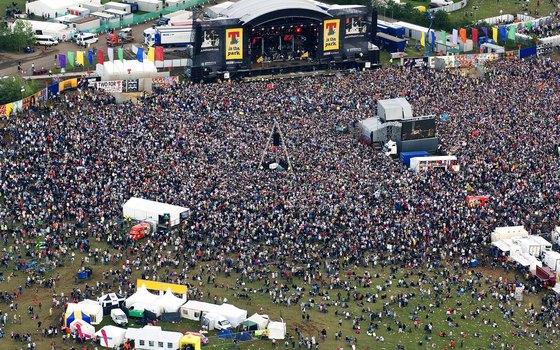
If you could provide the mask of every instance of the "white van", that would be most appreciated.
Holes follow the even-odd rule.
[[[36,44],[46,46],[53,46],[58,44],[59,43],[56,39],[49,35],[35,35],[36,43]]]
[[[128,322],[127,316],[126,315],[123,310],[116,308],[118,309],[112,309],[110,314],[112,319],[117,325],[122,326],[126,326]]]
[[[87,47],[88,45],[97,43],[98,42],[98,38],[95,34],[91,33],[80,33],[76,38],[76,43],[81,46]]]

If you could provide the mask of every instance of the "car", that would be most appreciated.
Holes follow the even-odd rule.
[[[97,43],[99,39],[98,38],[95,34],[91,33],[81,33],[76,36],[76,43],[81,46],[88,47],[86,46],[91,45]]]

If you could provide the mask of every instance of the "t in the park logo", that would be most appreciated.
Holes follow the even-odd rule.
[[[226,60],[241,59],[243,58],[243,51],[242,47],[243,39],[243,28],[233,28],[231,29],[226,29]]]
[[[330,20],[324,20],[323,37],[324,35],[323,42],[323,50],[326,51],[337,50],[339,49],[340,23],[340,19],[334,19]]]

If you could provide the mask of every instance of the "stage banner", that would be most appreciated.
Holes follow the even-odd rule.
[[[96,89],[114,93],[119,92],[119,93],[123,91],[123,81],[121,80],[118,80],[114,81],[100,81],[96,83]]]
[[[340,31],[340,19],[334,19],[330,20],[325,20],[323,24],[324,25],[323,32],[323,51],[331,51],[339,49]]]
[[[170,76],[168,77],[153,77],[152,80],[152,86],[155,87],[162,87],[169,86],[173,84],[178,84],[179,80],[178,76]]]
[[[226,29],[226,60],[239,60],[243,59],[243,28],[232,28],[230,29]]]

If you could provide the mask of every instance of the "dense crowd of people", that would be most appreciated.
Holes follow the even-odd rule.
[[[28,257],[43,260],[48,268],[56,268],[63,258],[74,259],[74,251],[85,252],[94,263],[119,263],[106,279],[87,289],[53,295],[53,306],[92,295],[108,287],[130,295],[135,287],[129,275],[138,267],[145,278],[183,283],[193,279],[212,281],[217,271],[232,275],[232,287],[244,280],[267,280],[267,273],[255,266],[273,261],[283,277],[297,275],[307,282],[320,281],[348,291],[349,284],[334,277],[341,266],[398,266],[434,268],[444,261],[466,268],[472,259],[486,260],[483,248],[491,231],[497,226],[524,225],[530,233],[548,233],[560,221],[560,166],[553,147],[560,142],[560,114],[556,107],[560,99],[559,63],[547,59],[518,62],[498,61],[487,63],[486,77],[420,68],[389,67],[373,71],[267,82],[226,82],[214,84],[178,84],[161,88],[132,102],[117,104],[107,94],[91,91],[56,96],[47,107],[9,119],[4,126],[0,159],[0,226],[4,244],[42,241],[39,249],[26,249]],[[373,115],[378,99],[404,97],[412,104],[415,115],[450,115],[437,128],[443,152],[457,156],[461,171],[430,170],[420,175],[358,141],[354,134],[339,131]],[[122,204],[132,196],[189,207],[189,218],[173,232],[157,235],[131,245],[122,218]],[[284,157],[284,145],[293,169],[275,172],[259,165],[262,153],[267,161]],[[290,305],[302,303],[297,294],[290,296],[268,282],[272,301]],[[28,285],[55,288],[57,278],[37,275],[28,277]],[[281,147],[266,146],[275,119],[283,134]],[[547,321],[558,324],[558,300],[547,299]],[[490,201],[482,208],[466,204],[466,195],[487,195]],[[112,249],[90,249],[92,240],[107,241]],[[3,252],[2,261],[12,261],[19,255],[16,249]],[[495,283],[496,293],[509,298],[507,287]],[[218,263],[216,270],[193,268],[212,261]],[[426,284],[441,284],[441,280],[423,276]],[[411,296],[404,296],[391,302],[404,305]],[[181,273],[167,274],[168,268],[179,269]],[[381,317],[391,317],[389,307]],[[8,301],[13,300],[11,293],[4,294]]]

